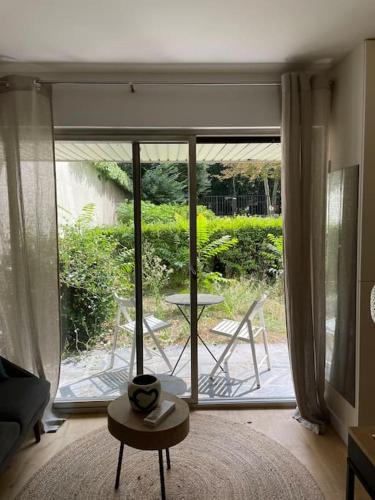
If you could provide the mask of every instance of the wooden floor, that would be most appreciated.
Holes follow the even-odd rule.
[[[249,423],[253,428],[262,432],[279,442],[293,453],[310,471],[320,486],[327,500],[345,499],[346,450],[345,446],[333,430],[329,429],[324,436],[318,436],[305,429],[292,418],[292,410],[269,409],[239,410],[198,410],[239,423]],[[106,424],[106,417],[103,415],[71,416],[57,433],[43,435],[41,443],[35,445],[31,438],[17,454],[7,469],[0,477],[0,499],[12,500],[31,475],[35,472],[56,453],[68,444],[88,432]],[[367,495],[358,489],[357,499],[369,499]]]

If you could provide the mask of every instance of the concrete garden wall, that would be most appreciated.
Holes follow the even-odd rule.
[[[90,162],[83,161],[81,162],[56,162],[56,169],[57,197],[59,224],[68,223],[74,221],[82,212],[82,208],[89,203],[95,203],[95,210],[93,223],[96,225],[113,225],[116,221],[116,210],[118,205],[125,200],[125,195],[121,189],[113,182],[100,177],[98,171],[94,168]]]

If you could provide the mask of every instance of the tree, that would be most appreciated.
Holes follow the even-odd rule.
[[[197,197],[199,198],[205,195],[210,190],[211,186],[211,180],[209,174],[207,170],[207,165],[203,162],[198,162],[196,165],[196,187]],[[188,196],[188,174],[189,176],[188,168],[186,163],[173,164],[178,170],[179,174],[178,179],[179,181],[183,182],[186,188],[186,200]]]
[[[218,176],[221,180],[228,179],[232,179],[235,193],[235,184],[236,178],[242,176],[254,181],[257,179],[261,179],[263,183],[265,193],[267,209],[267,215],[271,215],[274,211],[277,199],[277,194],[280,182],[281,172],[281,161],[257,160],[253,159],[242,162],[235,162],[226,164],[224,169]],[[273,180],[272,195],[270,190],[269,181],[271,179]]]
[[[196,174],[197,194],[198,198],[199,198],[207,194],[211,187],[211,180],[208,172],[208,168],[206,164],[201,162],[200,162],[196,164]]]
[[[186,180],[182,179],[177,165],[166,163],[158,164],[142,164],[141,169],[141,178],[142,200],[148,201],[156,205],[168,203],[182,203],[186,201],[187,197],[187,184]],[[123,163],[119,165],[132,181],[133,178],[133,164]]]
[[[186,163],[174,163],[166,162],[164,163],[142,164],[142,199],[156,204],[175,203],[182,203],[187,202],[188,196],[188,169]],[[196,168],[197,196],[199,197],[205,194],[210,188],[210,180],[205,163],[197,163]],[[131,180],[133,176],[133,168],[131,164],[120,164],[121,168]]]
[[[187,184],[185,180],[181,180],[177,166],[171,164],[165,163],[149,166],[142,168],[142,199],[156,204],[175,203],[182,203],[186,201],[187,195]]]

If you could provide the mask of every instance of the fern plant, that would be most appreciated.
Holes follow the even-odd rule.
[[[210,224],[209,219],[202,213],[197,214],[197,260],[198,286],[200,290],[205,290],[209,291],[213,289],[214,285],[218,283],[224,283],[228,281],[220,272],[212,270],[212,263],[215,258],[227,251],[238,243],[237,238],[226,235],[213,239],[213,235],[215,230],[212,224]],[[187,220],[176,213],[176,222],[178,226],[189,232],[189,225]]]
[[[265,267],[267,270],[267,275],[272,278],[276,278],[282,274],[283,270],[283,236],[276,236],[272,234],[267,234],[267,239],[263,243],[262,248],[260,253],[262,257]]]
[[[202,214],[197,215],[197,259],[198,281],[198,285],[200,289],[211,290],[215,284],[227,282],[228,280],[222,276],[221,272],[209,270],[212,266],[212,261],[218,256],[227,251],[238,243],[237,238],[232,237],[229,235],[225,235],[215,239],[212,239],[213,230],[212,230],[207,218]]]

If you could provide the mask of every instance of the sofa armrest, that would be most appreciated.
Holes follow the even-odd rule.
[[[22,368],[19,367],[8,360],[0,356],[2,363],[6,373],[9,377],[34,377],[34,375],[26,370]]]

